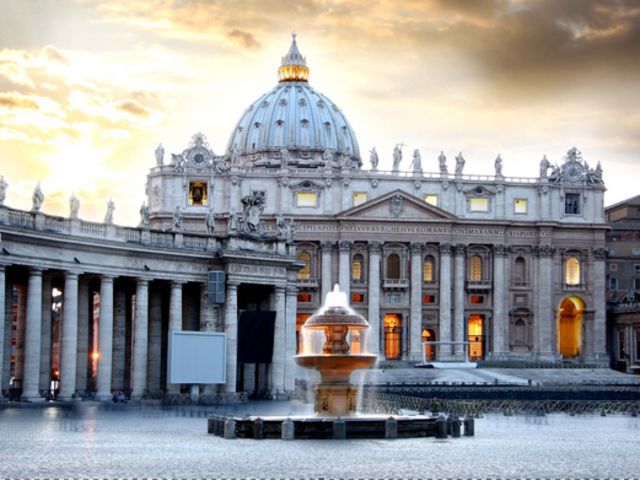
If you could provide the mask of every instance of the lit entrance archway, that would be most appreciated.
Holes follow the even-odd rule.
[[[484,315],[471,314],[468,319],[468,330],[469,352],[469,359],[472,361],[482,360],[484,357],[485,344],[484,327]]]
[[[558,316],[558,351],[564,357],[576,357],[581,354],[582,336],[582,319],[585,308],[584,302],[581,298],[574,296],[564,298],[560,304]]]
[[[387,360],[396,360],[400,359],[402,350],[402,318],[400,314],[387,314],[384,318],[384,336],[385,356]]]
[[[424,343],[425,353],[425,357],[424,357],[426,361],[431,361],[435,360],[436,355],[436,351],[434,343]],[[436,340],[434,331],[430,329],[424,329],[422,332],[422,342],[434,342]]]

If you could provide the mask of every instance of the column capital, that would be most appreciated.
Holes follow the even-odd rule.
[[[296,286],[289,286],[287,287],[286,288],[286,295],[289,296],[297,296],[298,291]]]
[[[277,295],[278,294],[284,294],[286,290],[286,287],[282,285],[275,285],[274,289]]]
[[[186,282],[187,281],[181,280],[175,280],[171,279],[170,282],[171,286],[175,288],[179,287],[181,288]],[[202,283],[207,283],[206,281]]]
[[[332,252],[335,247],[336,243],[337,242],[331,241],[323,241],[320,243],[321,251],[324,253],[328,253]]]
[[[493,251],[495,256],[505,256],[509,253],[510,249],[509,247],[502,244],[497,244],[493,246]]]
[[[608,253],[608,249],[604,247],[594,247],[593,250],[593,254],[596,260],[606,260]]]
[[[448,243],[440,243],[439,246],[440,253],[446,255],[450,255],[452,252],[452,244]]]
[[[151,279],[147,277],[137,277],[136,280],[136,285],[139,286],[148,286],[149,282],[153,279]]]
[[[339,243],[339,251],[342,252],[350,252],[351,248],[352,242],[348,240],[341,240]]]
[[[73,270],[66,270],[64,273],[65,277],[65,281],[67,279],[75,279],[77,280],[79,276],[82,272],[77,271]]]
[[[457,243],[459,244],[455,244],[454,249],[456,255],[463,255],[466,251],[466,245],[461,243]]]
[[[113,283],[115,277],[114,275],[106,274],[101,274],[100,277],[101,281],[104,282],[108,282]]]
[[[237,289],[241,282],[236,280],[227,280],[226,285],[227,288],[233,288]]]
[[[371,253],[377,253],[377,254],[381,253],[383,244],[379,241],[371,241],[369,242],[368,243],[368,248]]]
[[[40,267],[31,266],[33,267],[29,267],[29,275],[32,276],[42,276],[43,272],[43,269]]]
[[[420,254],[422,253],[423,245],[422,243],[416,242],[411,242],[410,245],[410,250],[412,254]]]

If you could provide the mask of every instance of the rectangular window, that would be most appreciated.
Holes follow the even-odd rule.
[[[313,192],[296,192],[296,207],[317,207],[318,201],[318,197],[317,193]]]
[[[572,215],[576,215],[580,214],[580,194],[574,193],[565,193],[565,214]]]
[[[609,284],[609,288],[612,290],[617,290],[618,288],[618,283],[617,278],[611,276]]]
[[[514,202],[514,213],[517,214],[526,214],[527,212],[527,199],[515,199]]]
[[[438,195],[432,194],[426,194],[424,197],[424,201],[428,204],[435,206],[438,206]]]
[[[635,273],[640,273],[640,264],[634,264],[634,269]]]
[[[640,290],[640,278],[634,278],[634,290]]]
[[[189,191],[188,204],[195,206],[207,206],[207,182],[189,182]]]
[[[468,203],[469,207],[469,211],[474,212],[489,212],[489,199],[481,197],[473,197],[468,199]]]
[[[362,204],[366,202],[367,200],[367,193],[365,192],[353,192],[352,197],[352,204],[354,207]]]
[[[426,304],[431,304],[435,303],[435,295],[424,295],[423,298],[423,303]]]
[[[312,301],[312,295],[309,293],[298,293],[297,297],[297,301],[303,303],[308,303]]]
[[[364,301],[364,294],[358,293],[353,293],[351,296],[351,303],[363,303]]]
[[[473,304],[480,304],[484,303],[484,296],[480,295],[470,295],[470,303]]]

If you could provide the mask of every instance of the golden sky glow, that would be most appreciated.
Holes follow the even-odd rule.
[[[405,142],[405,169],[415,147],[420,149],[425,170],[436,171],[440,149],[451,159],[461,150],[467,161],[465,173],[490,174],[497,154],[503,155],[505,176],[536,176],[543,153],[555,164],[575,144],[591,166],[603,162],[607,205],[639,193],[640,163],[640,3],[636,1],[507,0],[293,1],[120,0],[103,2],[91,0],[2,0],[0,4],[0,173],[9,184],[6,205],[29,210],[33,188],[40,179],[45,196],[44,212],[66,215],[72,190],[81,199],[80,218],[102,221],[109,197],[116,203],[115,223],[136,225],[148,167],[155,165],[154,150],[160,140],[168,153],[183,151],[195,131],[205,132],[215,153],[223,153],[234,125],[246,107],[276,83],[280,59],[289,48],[291,30],[298,32],[298,43],[310,69],[310,83],[342,108],[356,133],[366,166],[370,148],[377,147],[381,168],[390,167],[394,143]]]

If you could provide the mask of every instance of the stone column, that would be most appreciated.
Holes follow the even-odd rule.
[[[368,345],[369,352],[379,355],[380,351],[380,282],[381,279],[380,270],[382,244],[381,242],[374,241],[368,243],[369,251],[368,300],[368,319],[370,326]]]
[[[505,284],[505,261],[508,254],[508,249],[503,245],[495,245],[493,250],[494,260],[494,264],[493,303],[494,307],[493,312],[493,336],[491,344],[491,352],[494,356],[498,356],[505,351],[505,334],[508,323],[506,313],[505,300],[509,290]]]
[[[39,383],[39,390],[49,390],[52,376],[51,354],[52,344],[52,279],[50,275],[43,273],[42,278],[42,310],[40,331],[41,333],[40,350]]]
[[[547,245],[537,247],[536,251],[538,258],[538,289],[537,293],[539,318],[537,319],[538,327],[537,344],[533,348],[539,352],[539,358],[542,360],[553,360],[555,349],[555,312],[552,305],[553,293],[552,285],[553,281],[552,274],[554,248]]]
[[[26,328],[24,346],[23,384],[22,399],[29,401],[38,401],[42,400],[39,390],[40,377],[42,306],[42,270],[36,268],[32,268],[29,273],[27,297],[26,322]]]
[[[131,399],[140,399],[145,394],[147,383],[147,366],[148,344],[148,280],[144,279],[138,279],[136,286],[135,317],[134,334],[133,359],[132,378],[132,388]]]
[[[452,248],[451,244],[445,243],[440,244],[440,252],[439,269],[440,273],[439,280],[439,326],[438,341],[448,342],[452,341],[451,316],[451,254]],[[452,352],[451,345],[440,345],[437,355],[438,360],[446,360],[450,358]]]
[[[594,259],[594,274],[593,297],[594,301],[593,340],[595,358],[592,360],[597,361],[598,365],[607,366],[609,361],[606,345],[606,265],[607,249],[603,247],[597,247],[593,249]],[[630,342],[628,346],[635,349],[635,345]]]
[[[350,257],[351,241],[339,241],[339,281],[340,289],[346,293],[347,299],[350,303],[350,284],[351,280]]]
[[[63,318],[61,348],[60,373],[60,387],[59,396],[61,400],[70,400],[75,397],[76,385],[77,355],[78,325],[78,273],[69,271],[65,275],[65,279],[63,303]]]
[[[295,286],[291,286],[286,289],[285,298],[285,306],[286,310],[285,317],[285,360],[284,364],[285,372],[284,388],[287,393],[293,393],[295,389],[295,364],[292,360],[296,352],[297,345],[296,328],[297,294],[297,290]]]
[[[84,277],[79,278],[78,297],[78,331],[77,352],[76,389],[79,391],[87,391],[87,377],[89,357],[89,300],[90,296],[88,279]]]
[[[5,304],[6,306],[6,280],[5,265],[0,264],[0,401],[3,399],[2,392],[5,386],[5,380],[3,375],[4,369],[4,347],[6,315]]]
[[[465,285],[464,269],[465,263],[465,245],[461,244],[456,244],[455,248],[454,273],[454,338],[456,342],[461,342],[465,340],[465,324],[464,307]],[[462,343],[457,343],[454,350],[457,359],[462,360],[464,356],[465,347]]]
[[[102,401],[110,401],[112,397],[111,385],[112,363],[113,318],[113,297],[114,279],[112,276],[104,275],[101,276],[100,295],[99,323],[98,342],[99,352],[97,378],[97,388],[96,399]]]
[[[156,283],[150,285],[149,290],[149,302],[148,341],[147,372],[147,391],[154,396],[160,394],[162,390],[161,385],[162,325],[162,293],[159,285]]]
[[[421,349],[422,315],[422,271],[423,267],[422,246],[420,243],[411,243],[411,257],[410,316],[408,337],[409,343],[409,350],[408,359],[412,361],[418,361],[422,360]]]
[[[127,310],[130,310],[130,303],[131,297],[125,285],[120,285],[114,291],[113,339],[112,348],[112,366],[111,387],[113,391],[125,390],[131,387],[130,380],[130,371],[131,359],[130,354],[131,340],[127,335]],[[131,316],[131,328],[133,328],[133,316]]]
[[[333,289],[332,278],[332,256],[335,244],[335,242],[321,242],[321,267],[322,271],[321,275],[321,295],[320,304],[322,304],[327,294]]]
[[[182,331],[183,327],[183,317],[182,294],[182,282],[173,281],[171,284],[170,303],[169,308],[169,329],[168,327],[169,336],[171,331]],[[169,383],[169,379],[167,377],[167,393],[172,394],[180,394],[180,384],[175,384]],[[169,365],[169,358],[167,358],[167,365]],[[167,349],[167,356],[169,353],[169,349]]]
[[[270,385],[271,394],[276,396],[284,392],[285,378],[284,380],[285,360],[285,317],[286,313],[285,298],[285,288],[281,286],[275,286],[275,304],[276,316],[274,334],[274,339],[273,356],[270,371],[271,380]]]
[[[226,369],[226,378],[225,391],[229,393],[236,392],[237,359],[238,325],[237,292],[238,288],[238,284],[227,281],[226,299],[224,315],[226,339],[226,358],[227,362]]]

